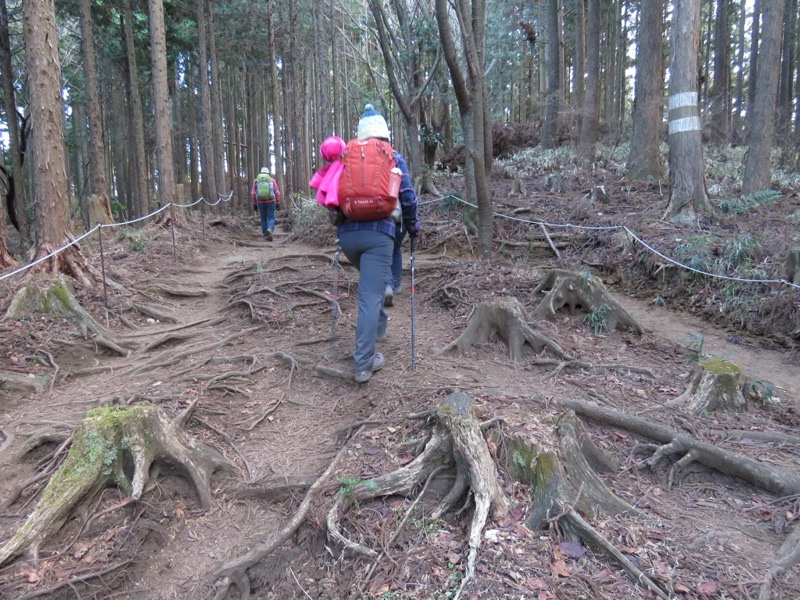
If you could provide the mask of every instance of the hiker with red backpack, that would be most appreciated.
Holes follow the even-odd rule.
[[[367,382],[373,373],[385,365],[385,357],[376,348],[377,342],[387,339],[388,318],[384,310],[384,294],[386,278],[390,272],[396,240],[402,230],[415,237],[420,228],[417,213],[417,203],[405,159],[389,145],[390,134],[386,120],[368,103],[358,123],[357,139],[349,141],[338,157],[330,155],[330,150],[341,146],[337,138],[327,138],[319,150],[328,162],[311,180],[310,185],[318,190],[317,202],[327,206],[337,229],[338,242],[349,261],[359,270],[358,305],[354,359],[354,380],[360,383]]]
[[[259,212],[262,235],[267,241],[272,241],[273,237],[272,235],[275,225],[275,211],[280,208],[281,195],[276,180],[270,176],[269,169],[264,166],[254,181],[251,191],[251,197],[254,211]]]

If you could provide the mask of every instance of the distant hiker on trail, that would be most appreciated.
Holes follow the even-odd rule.
[[[419,230],[417,203],[404,158],[390,147],[388,125],[383,117],[368,103],[358,125],[357,138],[343,146],[343,141],[337,137],[327,138],[320,147],[320,153],[328,163],[315,174],[309,184],[317,190],[317,203],[327,206],[337,230],[338,241],[349,261],[359,270],[358,303],[354,357],[355,381],[361,383],[368,381],[373,373],[385,365],[384,355],[376,351],[376,342],[386,340],[388,319],[384,309],[384,293],[388,281],[392,281],[391,268],[398,237],[407,232],[414,237]]]
[[[275,211],[280,208],[281,195],[276,180],[270,176],[269,169],[264,166],[254,181],[251,192],[251,197],[253,205],[254,211],[259,212],[261,228],[263,237],[268,241],[272,241],[273,237],[272,235],[275,225]]]

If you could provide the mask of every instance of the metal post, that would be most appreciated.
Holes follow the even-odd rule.
[[[340,244],[337,236],[333,264],[333,283],[331,311],[331,326],[330,349],[330,353],[332,357],[335,347],[335,334],[339,300],[338,295],[338,287],[340,266],[339,262]]]
[[[104,300],[105,306],[108,307],[107,290],[105,271],[104,262],[104,252],[102,236],[102,225],[99,221],[97,222],[99,238],[99,243],[101,258],[101,270],[103,282]]]
[[[411,371],[414,372],[416,367],[415,356],[415,274],[414,261],[415,263],[414,249],[415,235],[411,234],[410,237],[410,257],[411,279],[411,294],[410,298],[411,316]]]
[[[173,250],[173,258],[176,263],[177,261],[177,254],[176,247],[174,226],[176,214],[174,204],[170,203],[170,223],[172,240]]]

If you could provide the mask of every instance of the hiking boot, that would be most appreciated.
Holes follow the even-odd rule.
[[[393,300],[394,292],[392,286],[386,285],[384,293],[384,306],[389,307],[393,306]]]
[[[378,342],[383,342],[387,340],[388,339],[388,335],[386,331],[383,332],[378,334],[376,340]]]
[[[382,353],[376,352],[374,354],[372,370],[370,371],[359,371],[355,373],[354,378],[355,382],[360,383],[367,382],[371,377],[373,372],[380,370],[385,364],[385,359]]]
[[[396,296],[398,296],[402,294],[402,289],[400,286],[393,288],[393,294]]]
[[[267,242],[268,241],[273,241],[272,229],[268,229],[265,234],[264,236]]]

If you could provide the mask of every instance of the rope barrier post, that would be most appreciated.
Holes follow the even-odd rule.
[[[177,261],[177,257],[175,237],[174,226],[176,214],[175,208],[173,203],[170,203],[170,223],[172,240],[173,250],[173,258],[176,263]]]
[[[205,223],[205,208],[201,206],[202,224],[202,238],[204,242],[206,238]]]
[[[105,306],[108,307],[107,289],[105,269],[104,262],[104,253],[102,233],[102,224],[98,221],[96,225],[98,229],[101,264],[101,270],[103,283],[104,301]]]

